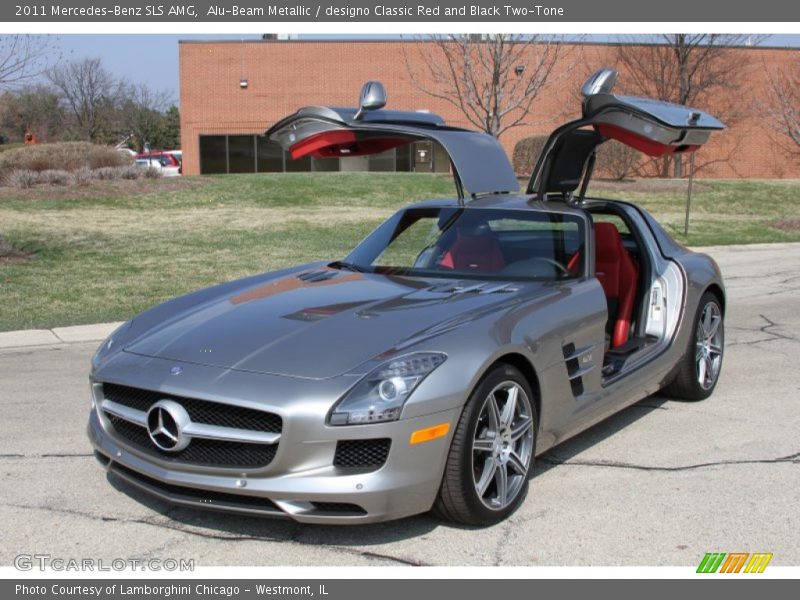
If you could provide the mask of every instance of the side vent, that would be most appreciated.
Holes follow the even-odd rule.
[[[336,271],[330,270],[321,270],[319,271],[315,271],[305,272],[297,275],[297,278],[303,281],[313,283],[328,280],[340,274]]]
[[[595,368],[591,352],[595,346],[589,346],[581,348],[576,348],[574,343],[567,343],[562,348],[564,358],[567,372],[573,396],[578,397],[584,393],[583,376]]]
[[[494,284],[478,283],[477,284],[460,282],[453,284],[449,283],[431,287],[428,291],[436,293],[463,294],[472,293],[483,294],[506,293],[518,292],[518,288],[509,283]]]

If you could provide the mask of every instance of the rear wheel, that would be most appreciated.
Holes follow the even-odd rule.
[[[444,518],[469,525],[490,525],[503,520],[514,511],[525,498],[535,446],[537,422],[532,392],[526,378],[511,365],[500,365],[489,372],[470,396],[456,429],[449,453],[442,483],[434,508],[435,512]]]
[[[718,297],[707,291],[701,299],[695,316],[693,334],[685,354],[680,363],[679,370],[675,378],[663,391],[671,397],[689,400],[703,400],[711,395],[717,383],[721,369],[724,349],[724,319]]]

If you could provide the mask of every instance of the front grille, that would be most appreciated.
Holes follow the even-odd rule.
[[[269,412],[216,402],[183,397],[140,389],[115,384],[103,383],[103,393],[105,398],[126,406],[146,413],[154,403],[162,399],[171,399],[182,405],[189,414],[193,422],[232,428],[278,433],[282,431],[282,420],[280,416]]]
[[[271,463],[277,451],[277,444],[268,444],[217,440],[194,437],[185,449],[177,452],[165,452],[154,445],[145,427],[105,412],[107,418],[117,436],[139,451],[168,462],[200,466],[247,469],[261,468]],[[273,413],[221,403],[177,396],[114,384],[103,383],[103,394],[105,399],[145,413],[159,400],[170,399],[182,405],[189,415],[192,422],[244,430],[280,433],[282,429],[282,418]]]
[[[191,488],[167,483],[151,478],[113,461],[111,471],[121,476],[125,479],[153,491],[157,491],[176,500],[188,500],[199,504],[213,506],[243,507],[257,509],[267,512],[285,514],[272,501],[267,498]]]
[[[145,428],[106,413],[106,416],[118,435],[140,451],[168,462],[201,466],[250,469],[264,467],[271,463],[277,451],[277,444],[246,443],[194,438],[185,449],[177,452],[165,452],[154,446]]]
[[[344,440],[337,442],[334,460],[334,466],[342,468],[352,468],[377,470],[384,464],[388,456],[391,440],[387,438],[380,439],[356,440]]]

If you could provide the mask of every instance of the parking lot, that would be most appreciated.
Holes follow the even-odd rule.
[[[722,267],[728,288],[725,361],[716,394],[702,403],[673,402],[654,395],[538,458],[527,501],[508,521],[488,529],[455,527],[426,515],[378,525],[354,527],[305,526],[288,521],[248,518],[170,507],[107,477],[92,457],[84,429],[89,403],[86,371],[96,343],[0,349],[0,518],[4,524],[0,565],[10,565],[19,553],[46,553],[62,557],[195,559],[195,565],[696,565],[706,552],[773,552],[773,565],[800,565],[800,501],[800,370],[800,243],[709,249]]]

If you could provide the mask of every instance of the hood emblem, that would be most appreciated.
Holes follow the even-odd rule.
[[[170,374],[175,375],[179,375],[183,372],[183,368],[179,366],[173,366],[170,370]]]
[[[147,429],[150,439],[157,448],[169,452],[177,452],[187,447],[192,439],[183,432],[190,422],[189,413],[179,404],[173,400],[162,399],[152,405],[147,414]]]

